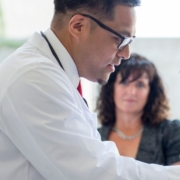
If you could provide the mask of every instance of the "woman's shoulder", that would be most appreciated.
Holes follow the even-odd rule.
[[[169,137],[173,135],[176,136],[174,135],[179,135],[180,138],[180,120],[174,119],[176,120],[172,120],[166,119],[159,124],[155,126],[147,124],[145,126],[145,130],[144,134],[149,137],[150,136],[155,137],[161,135],[159,136],[165,137],[163,138]]]
[[[109,130],[113,127],[109,125],[110,126],[100,125],[102,126],[98,127],[98,131],[100,132]]]
[[[169,165],[174,163],[179,162],[180,143],[180,121],[178,120],[166,120],[160,124],[162,128],[161,134],[163,138],[162,145],[163,145],[164,153],[166,157],[166,164]]]
[[[156,157],[162,158],[161,157],[165,158],[163,159],[165,160],[161,159],[162,160],[156,159],[160,161],[166,161],[162,164],[169,165],[179,161],[180,143],[180,121],[178,120],[172,120],[166,119],[159,124],[160,125],[155,126],[149,125],[145,125],[145,128],[143,134],[144,135],[142,139],[141,148],[141,150],[151,153],[154,152],[155,155],[159,154],[160,155]]]
[[[180,120],[177,119],[173,120],[165,119],[165,120],[161,122],[159,127],[163,130],[170,130],[175,131],[173,130],[179,129],[180,131]]]
[[[101,136],[101,140],[103,140],[103,141],[108,139],[109,134],[111,130],[112,126],[106,126],[102,125],[102,126],[98,128],[98,130]]]
[[[177,138],[179,142],[180,138],[180,120],[174,119],[176,120],[169,120],[167,119],[162,122],[160,124],[158,130],[159,128],[159,132],[163,137],[164,141],[166,142],[170,141],[173,142],[173,140],[177,140]]]

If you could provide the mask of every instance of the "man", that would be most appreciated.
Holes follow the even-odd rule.
[[[116,146],[111,142],[102,142],[96,128],[96,116],[90,112],[77,90],[80,76],[101,84],[106,83],[110,73],[114,72],[114,66],[120,64],[121,59],[125,59],[129,57],[129,44],[134,39],[135,29],[135,16],[134,7],[140,4],[139,0],[81,0],[71,1],[55,0],[55,14],[52,21],[51,28],[41,34],[36,33],[20,48],[12,55],[3,62],[0,67],[0,140],[1,144],[0,151],[0,176],[2,180],[45,180],[118,180],[157,180],[161,179],[166,180],[180,179],[180,167],[166,167],[155,165],[150,165],[136,161],[133,159],[119,156]]]

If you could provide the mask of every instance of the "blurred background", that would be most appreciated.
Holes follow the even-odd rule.
[[[155,63],[163,80],[170,104],[171,110],[171,119],[180,119],[180,23],[178,19],[180,16],[179,6],[180,8],[180,0],[142,0],[142,4],[141,7],[136,8],[137,14],[137,26],[136,33],[137,39],[131,44],[131,52],[139,53]],[[0,63],[20,46],[36,31],[46,30],[49,26],[53,15],[53,0],[18,0],[14,1],[10,0],[0,0]],[[87,100],[91,111],[94,111],[100,85],[90,82],[82,78],[83,94]]]

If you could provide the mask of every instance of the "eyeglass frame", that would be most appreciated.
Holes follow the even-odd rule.
[[[81,13],[77,13],[80,15],[85,16],[83,17],[87,17],[89,18],[95,22],[102,28],[116,35],[117,36],[123,40],[120,42],[120,43],[117,47],[117,49],[121,50],[123,49],[128,45],[133,42],[133,41],[136,37],[137,36],[127,37],[126,37],[118,33],[104,24],[103,23],[92,16],[87,14]],[[121,46],[123,43],[125,39],[129,39],[129,41],[126,45],[122,46]]]

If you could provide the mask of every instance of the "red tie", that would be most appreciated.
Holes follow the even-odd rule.
[[[88,106],[87,102],[85,98],[83,98],[82,90],[81,81],[79,81],[79,86],[78,84],[77,90],[78,90],[80,94],[87,106],[88,108]]]
[[[78,85],[77,89],[82,97],[82,90],[81,81],[79,81],[79,85]]]

